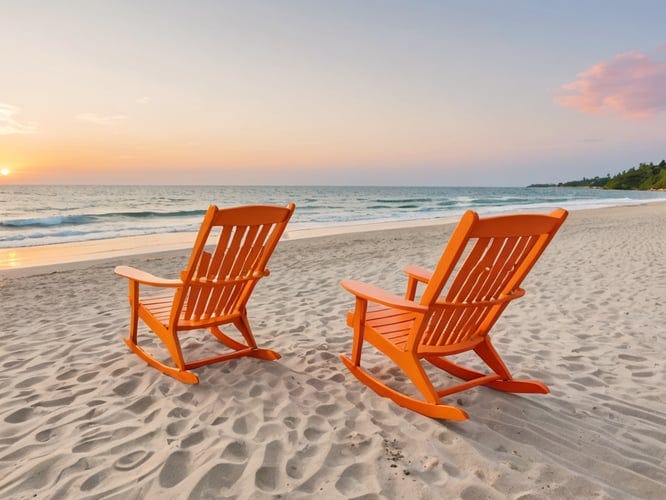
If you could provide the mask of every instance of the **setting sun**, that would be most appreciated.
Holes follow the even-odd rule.
[[[9,175],[10,171],[8,168],[3,168],[1,169],[0,170],[0,175],[5,176]]]

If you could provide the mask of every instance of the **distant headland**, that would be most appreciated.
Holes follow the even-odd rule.
[[[614,176],[608,174],[604,177],[585,178],[578,180],[554,184],[532,184],[527,187],[583,187],[601,189],[636,190],[666,190],[666,160],[662,160],[659,164],[647,163],[642,163],[638,166],[622,172]]]

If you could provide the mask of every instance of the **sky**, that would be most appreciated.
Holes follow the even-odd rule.
[[[229,184],[517,186],[614,174],[643,162],[660,162],[666,155],[666,1],[403,0],[129,1],[68,0],[58,1],[0,0],[0,184]]]

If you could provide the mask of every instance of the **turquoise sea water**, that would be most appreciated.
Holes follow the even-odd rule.
[[[286,204],[293,201],[297,207],[290,228],[312,228],[374,222],[415,220],[457,216],[470,208],[482,214],[522,211],[544,212],[554,207],[563,207],[570,210],[641,203],[666,200],[666,192],[615,191],[559,188],[389,187],[289,186],[0,186],[0,248],[18,247],[169,232],[196,231],[208,205],[231,206],[246,204]]]

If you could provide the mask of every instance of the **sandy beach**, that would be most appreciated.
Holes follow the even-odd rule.
[[[269,265],[272,274],[259,283],[247,309],[259,345],[278,351],[283,358],[273,362],[244,358],[197,369],[199,385],[185,385],[145,365],[121,340],[128,330],[127,282],[112,273],[117,264],[131,265],[164,277],[177,277],[189,251],[152,243],[152,252],[96,253],[93,260],[59,258],[46,249],[38,267],[10,264],[5,253],[0,278],[2,341],[0,345],[0,498],[314,498],[504,499],[509,498],[663,498],[666,491],[666,274],[666,202],[573,212],[523,285],[527,295],[509,306],[491,336],[515,376],[540,379],[552,389],[549,395],[513,395],[479,387],[452,396],[471,418],[463,422],[434,420],[409,411],[374,393],[347,372],[337,355],[351,352],[352,333],[344,319],[354,300],[338,284],[344,278],[363,280],[402,295],[406,282],[400,268],[409,263],[432,269],[455,225],[440,224],[300,237],[292,233],[278,245]],[[389,360],[367,346],[363,364],[375,374],[405,387],[406,382]],[[216,340],[200,331],[182,338],[186,349],[218,348]],[[148,349],[167,357],[156,338],[141,324],[138,338]],[[447,376],[434,377],[445,386]]]

